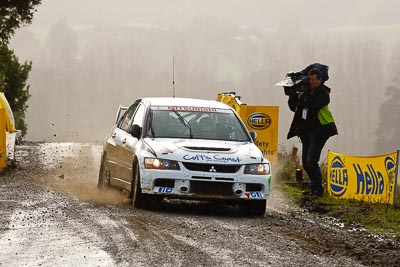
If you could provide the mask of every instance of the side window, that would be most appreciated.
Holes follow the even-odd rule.
[[[119,123],[118,127],[125,131],[128,131],[130,124],[130,123],[132,119],[136,109],[140,102],[140,100],[137,100],[126,112]]]

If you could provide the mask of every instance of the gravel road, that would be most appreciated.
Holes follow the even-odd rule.
[[[321,217],[291,208],[276,186],[273,188],[265,217],[250,217],[238,208],[207,202],[166,200],[147,210],[134,209],[126,193],[118,190],[100,191],[96,188],[101,149],[100,144],[86,143],[27,143],[17,147],[17,168],[5,171],[0,177],[0,266],[7,266],[400,266],[400,245],[398,241],[373,235],[360,227],[346,227],[331,218]]]

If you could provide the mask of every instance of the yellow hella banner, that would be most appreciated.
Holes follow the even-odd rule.
[[[257,137],[255,143],[259,148],[263,154],[263,156],[269,160],[272,164],[276,164],[278,160],[278,130],[279,108],[278,106],[255,106],[241,105],[239,114],[241,118],[244,122],[246,126],[249,131],[256,131]]]
[[[383,203],[394,204],[398,172],[397,168],[398,152],[394,152],[389,154],[377,156],[366,157],[352,156],[328,151],[328,179],[327,184],[329,194],[334,197]]]

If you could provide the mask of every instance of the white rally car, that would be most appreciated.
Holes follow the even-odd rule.
[[[111,186],[125,189],[131,192],[134,207],[141,208],[147,206],[153,200],[166,198],[177,198],[215,200],[225,200],[245,206],[247,211],[255,215],[261,215],[265,213],[266,205],[270,190],[271,174],[270,162],[264,158],[261,152],[253,142],[256,133],[249,133],[238,115],[228,106],[217,101],[179,98],[145,98],[136,100],[121,116],[121,106],[117,116],[117,122],[105,139],[103,149],[98,186],[104,189]]]

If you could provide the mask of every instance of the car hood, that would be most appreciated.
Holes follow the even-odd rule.
[[[165,138],[152,139],[148,138],[144,141],[156,153],[157,157],[173,160],[186,162],[201,163],[226,164],[242,164],[259,163],[265,161],[260,150],[258,148],[254,143],[246,142],[236,142],[212,140],[186,139],[171,139]]]

